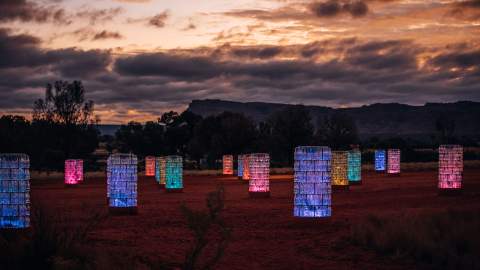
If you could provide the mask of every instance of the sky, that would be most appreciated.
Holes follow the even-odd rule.
[[[95,102],[95,111],[103,124],[117,124],[138,121],[156,120],[164,111],[184,111],[193,99],[220,99],[247,102],[253,101],[343,107],[394,102],[418,105],[430,102],[480,101],[480,0],[455,1],[451,0],[234,0],[95,0],[0,0],[0,115],[17,114],[29,117],[35,100],[44,97],[46,84],[61,80],[81,80],[86,88],[86,98]]]

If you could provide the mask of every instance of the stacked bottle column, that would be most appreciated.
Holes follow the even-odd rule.
[[[387,173],[390,174],[400,174],[400,170],[401,158],[400,149],[388,149],[387,154]]]
[[[331,217],[331,151],[329,147],[312,146],[303,146],[295,148],[294,165],[294,216],[299,217]]]
[[[166,183],[165,188],[169,191],[181,191],[183,188],[183,160],[181,156],[167,156],[166,159]]]
[[[439,148],[439,164],[438,187],[440,189],[449,190],[460,189],[462,188],[463,166],[463,150],[462,146],[458,145],[441,145]]]
[[[155,176],[155,172],[156,158],[153,156],[146,156],[145,159],[145,175],[148,176]]]
[[[255,154],[250,154],[248,159],[249,165],[250,180],[249,183],[249,193],[270,193],[269,185],[270,179],[269,180],[270,163],[270,159],[269,154],[263,153],[259,153]]]
[[[24,154],[0,154],[0,229],[22,229],[30,226],[30,188],[29,157]]]
[[[352,150],[348,152],[348,170],[347,174],[349,182],[353,184],[361,183],[361,152],[358,150]]]
[[[243,176],[243,171],[244,155],[238,155],[237,170],[237,175],[239,178]]]
[[[64,179],[65,185],[74,185],[78,184],[83,181],[83,160],[79,159],[70,159],[65,161],[65,166]]]
[[[386,155],[385,150],[375,150],[375,171],[380,172],[384,172],[386,169]]]
[[[340,188],[348,188],[349,183],[348,179],[347,170],[347,154],[349,154],[345,151],[333,151],[332,154],[332,165],[331,169],[332,179],[332,186]]]
[[[224,155],[222,159],[223,169],[223,174],[226,175],[233,175],[233,155]]]
[[[164,157],[157,157],[156,162],[156,172],[155,174],[156,180],[160,185],[164,186],[166,181],[166,158]]]
[[[112,154],[107,161],[107,195],[109,199],[109,206],[113,208],[132,208],[137,207],[137,157],[132,154]]]
[[[243,156],[243,170],[242,179],[247,181],[250,180],[249,158],[249,156],[251,155],[247,154]]]

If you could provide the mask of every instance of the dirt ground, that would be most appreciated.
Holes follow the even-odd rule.
[[[465,192],[460,196],[452,197],[438,196],[436,186],[437,172],[432,170],[420,172],[405,172],[398,178],[370,172],[363,173],[363,185],[351,187],[350,191],[337,192],[332,195],[332,217],[324,219],[305,219],[293,217],[293,175],[271,175],[271,199],[251,199],[248,195],[248,185],[235,177],[213,176],[184,176],[184,193],[167,194],[159,188],[152,177],[139,177],[138,203],[138,216],[109,216],[89,235],[92,247],[112,254],[117,253],[127,257],[178,263],[182,262],[186,249],[192,244],[192,236],[179,209],[183,202],[193,208],[204,208],[206,193],[215,190],[217,184],[223,183],[226,191],[226,207],[223,218],[233,229],[232,238],[224,256],[216,269],[415,269],[414,262],[394,260],[379,256],[370,251],[338,241],[350,233],[351,226],[370,214],[393,216],[401,214],[448,209],[480,209],[480,168],[466,170],[464,176]],[[75,220],[75,215],[98,210],[107,214],[105,178],[87,179],[82,186],[75,188],[65,188],[61,180],[32,179],[32,204],[40,203],[72,217],[73,222],[83,222],[81,218]]]

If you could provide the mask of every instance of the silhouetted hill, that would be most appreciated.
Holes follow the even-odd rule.
[[[323,118],[327,114],[337,111],[343,112],[351,116],[355,120],[361,137],[366,138],[375,136],[379,137],[400,136],[417,136],[422,139],[429,137],[435,132],[435,120],[442,117],[448,117],[455,120],[456,128],[456,136],[464,136],[480,138],[480,102],[461,101],[453,103],[428,103],[422,106],[415,106],[395,103],[366,105],[361,107],[336,109],[327,107],[315,106],[305,106],[310,109],[314,124],[318,123],[319,119]],[[211,115],[215,115],[227,111],[242,113],[252,118],[257,122],[266,120],[270,114],[283,108],[294,105],[272,103],[252,102],[247,103],[217,100],[193,100],[189,105],[188,110],[203,117]]]

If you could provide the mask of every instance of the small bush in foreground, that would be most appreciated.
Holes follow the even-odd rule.
[[[63,217],[49,213],[42,207],[32,209],[32,225],[30,229],[22,231],[1,231],[0,236],[0,264],[2,269],[91,269],[95,268],[95,255],[93,251],[87,247],[87,235],[97,224],[103,220],[103,216],[97,212],[90,215],[85,223],[79,223],[75,225],[67,225],[67,220]]]
[[[194,244],[189,250],[188,248],[182,269],[187,270],[202,269],[207,270],[213,268],[223,255],[229,241],[231,231],[222,218],[221,213],[224,208],[225,192],[223,187],[219,187],[216,191],[209,193],[206,200],[207,207],[207,211],[196,211],[191,209],[184,205],[182,205],[181,209],[187,221],[187,225],[194,235]]]
[[[480,217],[478,210],[472,212],[448,211],[432,214],[424,214],[412,216],[405,216],[390,219],[374,216],[370,216],[363,222],[353,227],[351,240],[354,244],[375,250],[379,254],[403,258],[411,258],[427,268],[440,269],[480,269]]]

